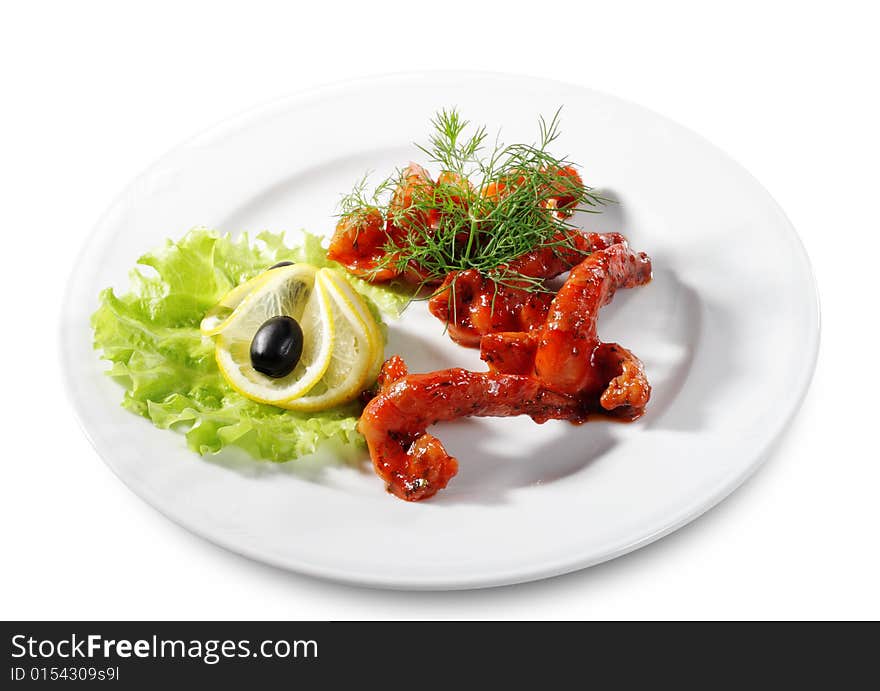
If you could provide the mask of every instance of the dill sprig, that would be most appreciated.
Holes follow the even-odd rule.
[[[435,131],[430,137],[428,147],[419,144],[415,145],[429,157],[429,161],[441,165],[443,171],[452,172],[464,177],[468,177],[475,172],[476,165],[468,166],[476,163],[476,155],[481,149],[487,134],[485,126],[480,128],[466,140],[460,142],[460,137],[470,124],[468,120],[463,120],[455,109],[447,110],[443,109],[430,121]]]
[[[411,203],[407,206],[394,203],[394,192],[406,185],[407,169],[400,169],[380,183],[371,194],[367,190],[367,175],[340,201],[340,215],[349,216],[375,207],[401,232],[386,246],[387,254],[376,270],[392,266],[400,272],[415,263],[430,282],[442,280],[449,272],[475,268],[499,283],[529,290],[546,290],[542,281],[514,272],[508,265],[516,258],[539,247],[574,247],[568,213],[559,213],[553,202],[564,197],[568,211],[598,212],[606,200],[570,176],[559,172],[573,165],[565,156],[557,157],[547,150],[559,137],[559,109],[549,122],[539,117],[537,143],[503,145],[498,134],[491,149],[486,149],[487,127],[470,128],[470,124],[454,109],[443,109],[430,121],[434,129],[426,145],[415,144],[441,172],[436,184],[411,185]]]

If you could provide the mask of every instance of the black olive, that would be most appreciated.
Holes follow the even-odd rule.
[[[270,270],[286,266],[290,266],[294,264],[294,262],[290,261],[281,261],[269,267],[267,270]]]
[[[273,378],[282,378],[292,371],[300,359],[303,347],[303,334],[299,323],[294,319],[288,316],[276,316],[265,321],[257,331],[251,343],[250,350],[251,362],[255,370]]]

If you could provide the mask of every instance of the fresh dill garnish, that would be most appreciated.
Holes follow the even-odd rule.
[[[340,202],[340,216],[351,216],[377,208],[393,228],[397,229],[376,269],[393,268],[400,273],[415,265],[427,283],[442,281],[449,272],[475,268],[499,283],[531,291],[545,290],[543,281],[517,273],[509,267],[510,262],[528,252],[543,247],[575,249],[569,215],[575,208],[594,213],[607,201],[582,183],[567,157],[556,157],[547,150],[559,137],[559,109],[549,122],[539,117],[538,140],[533,144],[502,144],[499,133],[490,149],[486,144],[488,135],[485,126],[474,128],[454,109],[443,109],[430,121],[434,129],[426,145],[416,145],[441,172],[436,182],[413,180],[412,169],[399,169],[368,194],[366,175]],[[409,192],[406,204],[396,198],[404,188]],[[558,200],[564,200],[564,209],[557,208]]]
[[[468,120],[463,120],[455,109],[448,110],[444,109],[431,120],[434,131],[429,140],[430,147],[415,144],[419,149],[428,155],[430,161],[441,165],[443,171],[452,172],[464,177],[468,177],[479,169],[474,166],[470,169],[467,165],[475,163],[475,156],[481,150],[483,142],[487,135],[485,126],[481,127],[463,143],[458,140],[470,124]]]

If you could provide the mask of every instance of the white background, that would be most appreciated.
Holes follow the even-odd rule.
[[[352,2],[287,3],[161,2],[6,3],[0,11],[0,279],[2,283],[2,469],[0,473],[0,618],[198,618],[880,618],[880,484],[877,298],[880,250],[880,102],[877,72],[880,56],[870,3],[604,3]],[[799,231],[814,264],[822,301],[823,333],[818,369],[803,409],[764,468],[719,507],[670,537],[618,560],[569,576],[521,586],[460,593],[399,593],[340,586],[280,571],[225,552],[173,525],[130,493],[101,462],[78,427],[63,390],[57,349],[60,302],[71,263],[98,217],[128,181],[178,141],[249,107],[324,82],[398,70],[471,67],[551,77],[603,90],[647,106],[698,131],[746,166],[774,195]]]

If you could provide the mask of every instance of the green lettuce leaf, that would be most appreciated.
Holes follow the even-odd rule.
[[[131,291],[118,297],[109,287],[100,293],[99,308],[92,317],[95,347],[112,364],[107,373],[125,386],[122,407],[150,419],[158,428],[182,430],[191,449],[201,454],[217,452],[228,446],[240,447],[255,457],[281,462],[312,453],[324,442],[360,448],[364,442],[355,429],[360,409],[357,403],[315,413],[299,413],[252,401],[234,391],[224,380],[215,363],[213,341],[202,337],[198,327],[204,315],[230,289],[280,261],[289,260],[342,269],[327,259],[318,237],[303,232],[299,244],[287,248],[282,234],[262,232],[252,241],[245,233],[236,239],[202,228],[193,229],[177,242],[168,241],[162,249],[142,256],[130,275]],[[347,275],[354,288],[363,295],[374,314],[398,315],[411,298],[403,289],[378,287]]]

